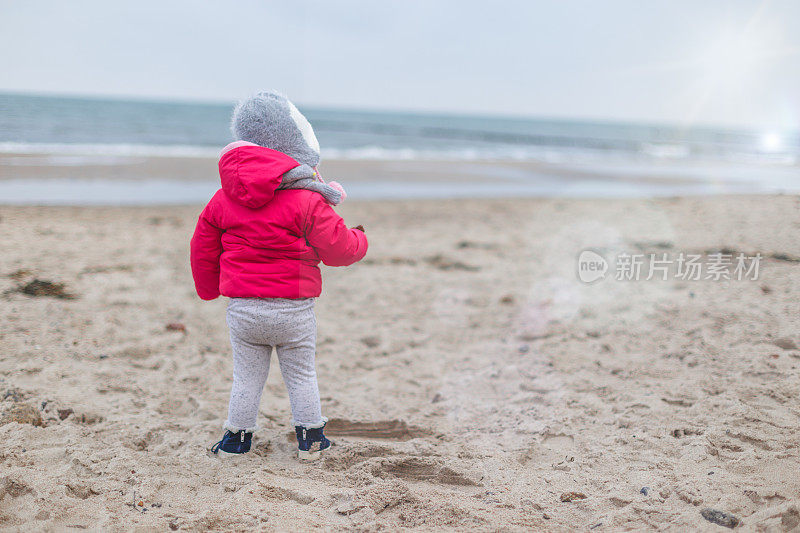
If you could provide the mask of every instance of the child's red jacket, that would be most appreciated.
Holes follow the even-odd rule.
[[[210,300],[222,295],[230,297],[295,298],[318,297],[321,291],[320,261],[329,266],[346,266],[359,261],[367,253],[368,243],[365,235],[361,230],[347,228],[343,220],[319,193],[303,189],[278,190],[283,174],[300,164],[283,153],[257,146],[241,146],[224,153],[218,162],[222,187],[212,198],[200,216],[191,243],[191,266],[197,293],[202,299]]]

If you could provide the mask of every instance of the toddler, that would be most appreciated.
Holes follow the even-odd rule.
[[[191,266],[197,293],[205,301],[223,295],[230,298],[227,313],[233,356],[233,382],[223,438],[211,448],[219,456],[249,452],[263,388],[269,372],[271,354],[274,347],[288,392],[301,460],[315,460],[331,444],[323,432],[327,419],[322,416],[315,365],[316,322],[313,307],[321,291],[320,261],[329,266],[346,266],[363,259],[369,245],[362,227],[348,228],[332,208],[347,196],[338,182],[324,183],[316,170],[320,160],[319,144],[308,121],[288,99],[276,93],[262,92],[240,103],[234,110],[231,129],[236,140],[223,149],[219,162],[221,186],[200,215],[191,243]]]

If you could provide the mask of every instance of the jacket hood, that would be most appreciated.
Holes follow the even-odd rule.
[[[300,165],[297,161],[284,153],[247,142],[239,141],[230,144],[223,149],[219,162],[219,170],[222,188],[225,193],[232,201],[250,208],[258,208],[268,203],[273,197],[275,192],[281,184],[283,174]]]

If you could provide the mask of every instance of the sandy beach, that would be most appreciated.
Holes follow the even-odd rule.
[[[789,531],[800,526],[800,197],[787,195],[614,200],[486,200],[347,202],[338,210],[350,224],[364,224],[372,246],[365,260],[350,269],[325,268],[323,296],[317,301],[319,377],[323,406],[335,446],[319,464],[301,464],[294,458],[288,399],[276,366],[269,377],[253,454],[223,462],[205,451],[220,436],[232,377],[223,298],[208,304],[195,296],[188,264],[188,244],[200,206],[122,208],[0,207],[0,407],[4,445],[0,453],[0,528],[5,531],[302,530],[614,530],[721,531],[708,509],[728,513],[742,531]],[[583,248],[615,253],[761,253],[759,280],[653,280],[579,282],[575,259]]]

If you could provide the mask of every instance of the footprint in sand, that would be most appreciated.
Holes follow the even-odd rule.
[[[337,436],[400,441],[406,441],[411,439],[429,436],[432,433],[422,428],[407,424],[404,420],[393,420],[383,421],[361,422],[338,418],[331,418],[325,428],[326,434],[333,437]]]
[[[274,486],[263,483],[261,484],[262,494],[270,500],[293,501],[303,505],[307,505],[315,501],[316,496],[288,488],[284,487]]]
[[[23,482],[17,479],[13,479],[7,476],[0,479],[0,501],[7,495],[13,498],[19,497],[34,492],[32,488],[31,488]]]
[[[65,491],[66,495],[72,498],[84,500],[96,495],[98,495],[101,493],[88,485],[76,484],[65,484]]]
[[[458,472],[434,459],[417,457],[406,457],[404,458],[393,458],[382,461],[374,467],[372,473],[377,477],[385,477],[386,474],[410,481],[421,481],[438,484],[469,486],[481,486],[480,479]]]
[[[359,443],[361,444],[351,447],[345,447],[339,446],[335,454],[325,456],[325,468],[329,470],[335,470],[339,471],[349,469],[355,465],[368,461],[374,458],[388,457],[398,455],[397,450],[388,445],[376,445]]]
[[[353,437],[357,438],[389,440],[401,442],[416,438],[430,436],[432,432],[416,426],[409,425],[403,420],[396,420],[363,422],[353,421],[337,418],[330,418],[325,427],[325,432],[327,437]],[[293,442],[296,438],[294,432],[287,433],[287,440]]]

